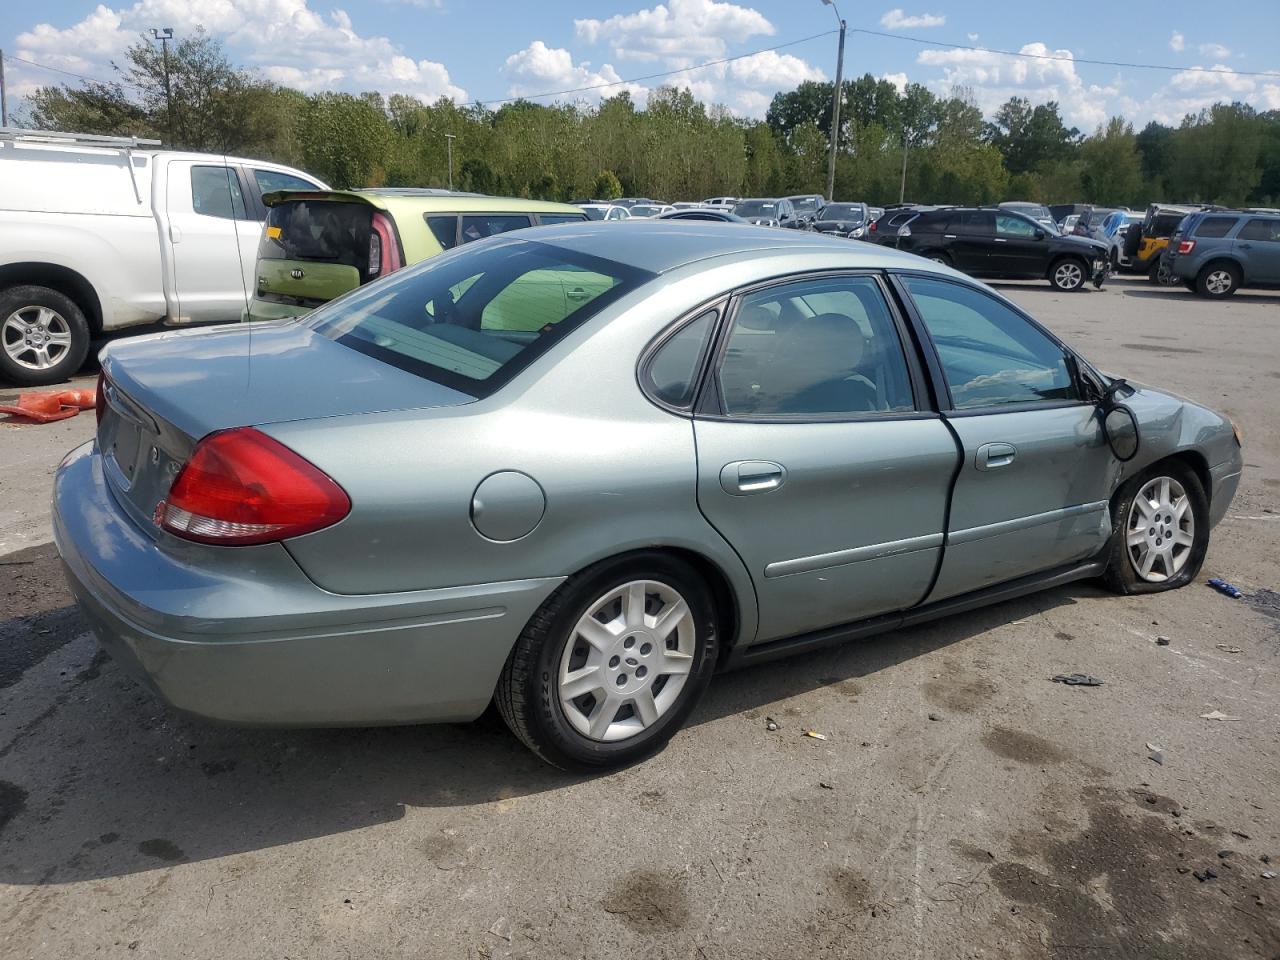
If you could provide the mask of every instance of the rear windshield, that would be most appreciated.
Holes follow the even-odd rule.
[[[306,321],[316,332],[356,350],[423,377],[478,396],[491,394],[559,339],[613,301],[653,277],[645,271],[540,243],[504,238],[433,258],[316,311]]]
[[[1157,238],[1164,238],[1171,237],[1185,218],[1186,214],[1180,212],[1157,214],[1153,219],[1150,227],[1147,231],[1148,235]]]
[[[820,204],[818,197],[801,197],[792,199],[793,206],[798,213],[807,213],[817,211]]]
[[[355,267],[363,276],[367,274],[373,209],[362,203],[315,200],[299,200],[280,203],[270,208],[257,257],[266,260],[291,260],[334,263]]]
[[[861,221],[864,217],[864,208],[859,204],[845,204],[838,203],[825,205],[822,209],[821,216],[823,220],[846,220]]]
[[[777,210],[777,204],[770,201],[745,201],[740,203],[733,209],[733,213],[742,217],[773,217]]]

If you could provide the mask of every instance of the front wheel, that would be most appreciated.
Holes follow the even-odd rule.
[[[544,760],[565,770],[593,772],[621,767],[654,754],[677,732],[707,686],[716,660],[717,638],[714,603],[704,580],[692,566],[680,559],[660,553],[645,553],[603,563],[567,580],[530,620],[507,660],[495,696],[500,713],[515,735]]]
[[[1049,277],[1051,284],[1060,291],[1069,292],[1078,290],[1082,288],[1087,277],[1087,268],[1083,262],[1073,257],[1065,257],[1055,262],[1050,268]]]
[[[72,300],[56,290],[36,285],[22,285],[0,292],[0,379],[22,386],[42,386],[68,380],[84,362],[90,346],[90,330],[83,313]]]
[[[1209,504],[1201,482],[1192,469],[1179,461],[1171,460],[1157,464],[1127,481],[1114,504],[1111,555],[1104,579],[1110,588],[1122,594],[1148,593],[1174,589],[1188,584],[1198,573],[1207,551],[1209,536]]]

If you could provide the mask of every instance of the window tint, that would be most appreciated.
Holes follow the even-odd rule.
[[[903,277],[905,283],[937,349],[955,406],[960,409],[999,404],[1080,399],[1077,385],[1071,375],[1062,348],[1013,310],[975,288],[926,278]]]
[[[538,214],[538,220],[541,225],[547,225],[574,222],[582,222],[586,218],[580,214]]]
[[[902,345],[878,284],[871,277],[841,277],[784,284],[744,296],[737,312],[718,377],[726,414],[746,417],[805,416],[824,417],[913,410],[914,406]]]
[[[461,223],[461,242],[464,243],[531,226],[531,221],[528,215],[494,214],[475,214],[473,215],[463,215]]]
[[[996,214],[996,233],[1001,236],[1010,237],[1033,237],[1037,227],[1031,222],[1020,217],[1003,214]]]
[[[424,377],[483,397],[494,390],[567,332],[631,289],[652,278],[651,274],[624,265],[531,242],[508,241],[464,256],[430,259],[417,268],[392,275],[342,299],[340,308],[322,307],[305,320],[316,332],[358,351]]]
[[[452,249],[457,244],[457,223],[458,219],[456,215],[424,215],[426,222],[434,237],[441,245],[444,250]]]
[[[1210,216],[1203,219],[1195,229],[1194,235],[1199,238],[1218,238],[1225,237],[1237,222],[1237,217],[1216,217]]]
[[[260,194],[281,190],[315,190],[316,186],[312,183],[294,175],[281,172],[254,168],[253,173]]]
[[[193,166],[191,170],[191,181],[193,208],[197,214],[227,219],[247,219],[246,209],[237,174],[231,168],[222,166]]]
[[[994,219],[991,213],[982,211],[966,211],[953,218],[951,222],[951,232],[973,235],[991,236],[994,231]]]
[[[691,403],[696,386],[699,362],[718,313],[713,309],[705,312],[673,334],[653,355],[646,369],[645,377],[653,394],[659,399],[676,407],[684,407]]]
[[[258,252],[259,260],[279,259],[337,263],[355,267],[363,274],[368,270],[372,208],[365,203],[316,200],[294,200],[280,203],[270,208]]]
[[[1276,242],[1280,242],[1280,219],[1253,218],[1249,220],[1242,228],[1237,236],[1238,240],[1252,240]]]

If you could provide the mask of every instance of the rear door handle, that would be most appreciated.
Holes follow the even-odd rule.
[[[577,302],[587,299],[588,294],[583,287],[576,287],[568,291],[567,295],[568,299]]]
[[[948,234],[944,234],[944,238],[947,239],[957,239],[957,235]]]
[[[725,492],[733,496],[743,496],[770,492],[781,487],[786,479],[786,470],[783,465],[769,461],[736,461],[725,465],[720,474],[720,483]]]
[[[1241,243],[1237,242],[1236,246],[1242,249],[1252,249],[1252,245],[1248,243]]]
[[[1008,239],[996,237],[998,238],[994,238],[994,242],[999,243],[1007,243]]]
[[[1011,444],[1000,442],[993,442],[982,445],[978,448],[975,461],[976,470],[987,471],[1012,464],[1016,457],[1016,448]]]

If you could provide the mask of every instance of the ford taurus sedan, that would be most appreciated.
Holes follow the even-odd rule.
[[[516,735],[543,758],[566,769],[596,770],[633,761],[659,749],[687,718],[716,671],[925,621],[1080,578],[1100,578],[1120,593],[1165,591],[1191,581],[1240,481],[1241,442],[1229,420],[1193,402],[1107,376],[1006,299],[951,269],[900,252],[813,235],[734,225],[653,221],[623,231],[597,222],[532,229],[467,245],[352,292],[302,319],[113,342],[105,352],[97,439],[70,453],[56,474],[54,532],[73,590],[104,648],[178,710],[240,724],[330,725],[472,720],[494,700]]]

